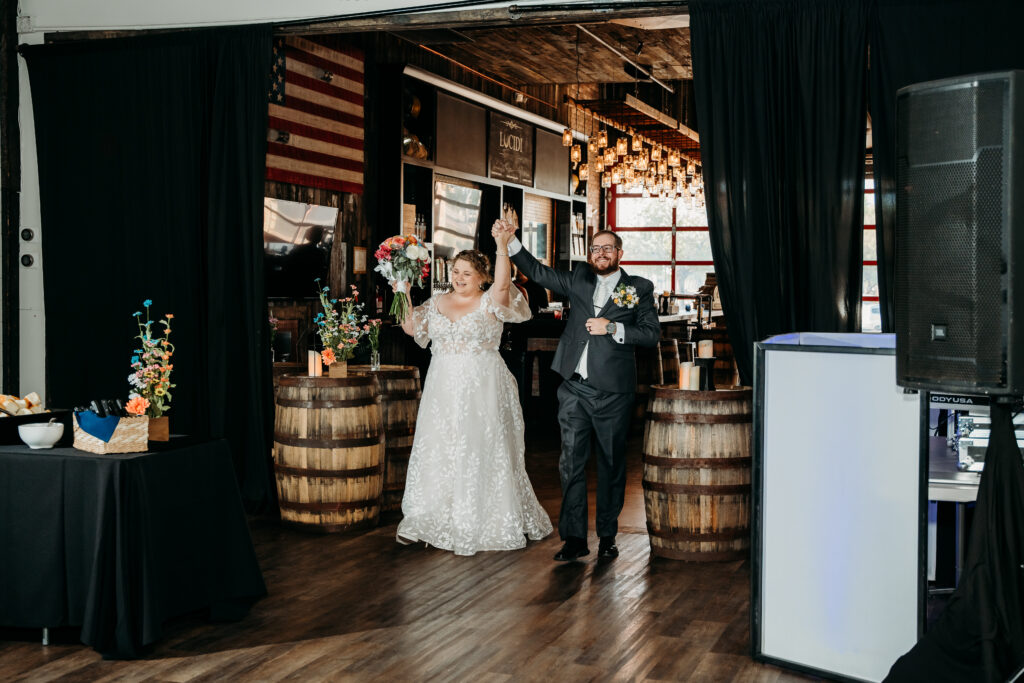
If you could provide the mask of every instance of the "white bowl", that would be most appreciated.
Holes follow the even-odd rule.
[[[18,426],[18,432],[20,437],[24,443],[33,449],[40,449],[51,448],[63,437],[64,427],[64,423],[30,423]]]

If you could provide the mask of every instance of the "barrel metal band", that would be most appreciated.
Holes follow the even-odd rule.
[[[736,495],[749,494],[751,490],[751,484],[709,485],[698,485],[655,482],[643,480],[642,485],[645,490],[673,494],[708,495]]]
[[[273,467],[278,474],[305,477],[347,479],[381,475],[384,468],[383,464],[370,467],[346,469],[324,469],[302,468],[276,464]]]
[[[745,559],[749,557],[749,549],[734,550],[714,552],[697,552],[685,551],[659,546],[652,545],[651,550],[651,554],[658,557],[694,562],[719,562],[739,560]]]
[[[748,413],[744,414],[687,414],[656,412],[647,411],[646,415],[648,419],[657,422],[684,423],[707,424],[743,424],[752,422],[752,415]]]
[[[750,468],[752,461],[752,457],[704,458],[680,458],[649,455],[645,453],[641,458],[643,463],[654,466],[678,469],[696,469],[700,468],[717,469],[737,469]]]
[[[411,454],[412,446],[390,446],[386,445],[385,450],[386,456],[388,460],[407,460]]]
[[[368,446],[381,444],[384,438],[384,434],[361,437],[345,437],[333,439],[323,439],[305,438],[275,433],[274,441],[283,445],[296,447],[317,448],[325,448],[329,449],[338,448]]]
[[[729,541],[749,537],[750,533],[749,527],[724,529],[712,532],[700,532],[660,530],[655,529],[649,521],[647,527],[649,536],[671,540],[691,542],[712,542]]]
[[[385,426],[385,435],[393,437],[398,436],[412,436],[415,432],[415,426],[403,427],[396,428],[389,426]]]
[[[675,387],[660,386],[656,385],[653,389],[653,394],[655,398],[676,399],[684,399],[688,401],[715,401],[713,402],[752,400],[752,389],[726,389],[708,392],[693,390],[682,390]]]
[[[380,504],[380,498],[373,498],[364,500],[341,502],[296,502],[279,499],[279,505],[282,509],[299,511],[320,512],[350,510],[378,507]]]
[[[393,401],[417,399],[421,398],[421,391],[415,390],[416,391],[411,391],[388,393],[382,393],[383,398],[389,401]]]
[[[349,399],[325,400],[303,400],[284,398],[277,398],[277,405],[285,407],[324,409],[350,407],[367,406],[377,404],[381,402],[381,397],[378,395]]]

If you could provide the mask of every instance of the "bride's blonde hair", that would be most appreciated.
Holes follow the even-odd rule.
[[[480,277],[484,280],[483,287],[485,290],[493,281],[493,276],[490,269],[490,260],[486,255],[477,250],[472,249],[460,251],[451,261],[453,265],[457,260],[462,260],[470,264]]]

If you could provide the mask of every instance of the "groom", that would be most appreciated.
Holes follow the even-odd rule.
[[[618,267],[623,254],[621,237],[605,229],[594,234],[588,256],[589,268],[579,268],[571,272],[559,271],[540,264],[513,236],[508,248],[512,261],[531,280],[570,301],[570,314],[551,367],[565,379],[558,391],[562,446],[559,469],[563,495],[558,530],[565,544],[553,559],[566,562],[587,555],[587,489],[585,467],[589,459],[592,434],[597,444],[598,481],[596,527],[600,541],[598,553],[601,558],[617,558],[617,519],[624,503],[626,443],[636,387],[635,346],[656,347],[661,333],[653,298],[653,283],[644,278],[629,275]],[[492,231],[497,236],[502,230],[515,234],[516,227],[505,220],[497,221]]]

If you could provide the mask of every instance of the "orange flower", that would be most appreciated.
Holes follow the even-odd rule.
[[[136,396],[126,403],[125,410],[129,413],[135,415],[143,415],[150,405],[150,402],[145,398],[141,396]]]
[[[169,320],[174,318],[174,314],[165,314],[165,317]]]
[[[166,340],[164,340],[160,343],[165,347],[169,345],[169,342]]]
[[[335,362],[336,358],[333,350],[327,347],[322,353],[322,359],[324,363],[329,366]]]

